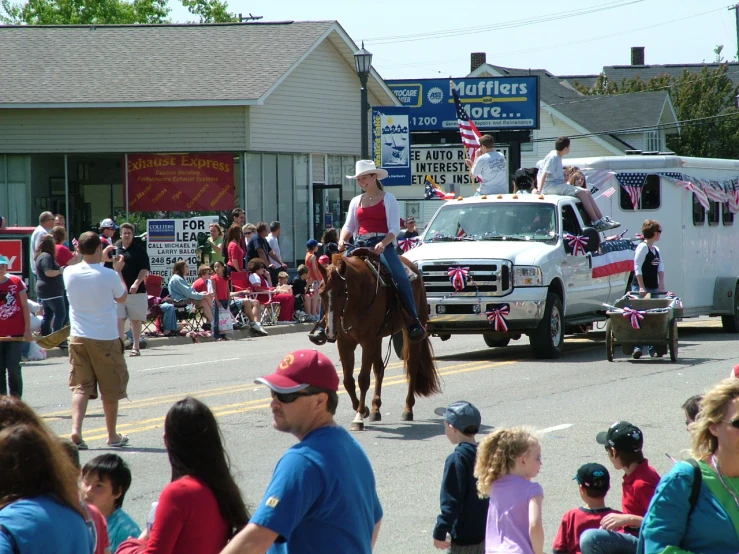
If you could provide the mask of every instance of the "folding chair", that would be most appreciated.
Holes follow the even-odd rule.
[[[261,313],[260,323],[264,326],[273,326],[277,324],[280,312],[280,303],[273,300],[273,291],[254,291],[251,287],[251,283],[249,282],[248,277],[245,279],[246,288],[242,289],[248,292],[247,296],[250,298],[257,299],[263,307]],[[244,272],[233,272],[231,273],[233,283],[233,276],[237,273],[246,273]]]
[[[232,292],[241,292],[248,293],[249,289],[248,275],[246,271],[232,271],[230,275],[230,286]],[[250,321],[246,316],[243,311],[239,309],[236,314],[232,311],[235,321],[235,326],[244,327],[248,325]],[[244,300],[252,298],[249,294],[244,294]]]
[[[160,315],[161,310],[158,309],[152,310],[152,298],[157,299],[161,297],[163,286],[163,277],[151,274],[146,277],[145,282],[147,293],[148,304],[147,319],[143,324],[143,332],[152,332],[149,326],[154,325],[155,331],[161,326],[156,323]]]

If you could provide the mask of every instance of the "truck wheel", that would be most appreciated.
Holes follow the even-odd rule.
[[[607,320],[605,328],[605,338],[606,350],[607,358],[609,362],[614,362],[614,354],[615,348],[614,343],[615,341],[611,325],[611,321]]]
[[[396,333],[392,335],[393,348],[396,354],[399,359],[403,359],[402,357],[403,341],[403,331]]]
[[[739,300],[736,295],[739,294],[739,285],[737,285],[734,295],[734,311],[733,315],[729,315],[721,316],[722,324],[723,328],[725,332],[734,333],[739,332]]]
[[[503,347],[508,346],[511,339],[509,338],[496,339],[488,335],[483,335],[484,341],[488,347]]]
[[[677,320],[673,319],[670,326],[669,335],[669,348],[670,360],[673,362],[677,362],[678,358],[678,327]]]
[[[563,349],[564,336],[563,312],[562,301],[558,295],[550,292],[548,294],[543,318],[540,322],[535,331],[530,334],[530,341],[534,357],[540,359],[554,359],[559,357]]]

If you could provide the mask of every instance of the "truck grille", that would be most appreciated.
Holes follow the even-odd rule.
[[[427,295],[432,296],[448,295],[453,293],[457,296],[475,296],[479,293],[488,296],[502,296],[510,293],[512,289],[511,263],[504,260],[495,260],[484,263],[480,263],[460,261],[447,261],[419,262],[418,266],[422,273]],[[458,267],[469,268],[467,285],[463,291],[455,293],[448,276],[449,267]]]

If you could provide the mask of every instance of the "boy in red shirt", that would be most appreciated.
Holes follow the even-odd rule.
[[[609,514],[620,514],[622,513],[607,507],[604,499],[610,487],[610,477],[607,469],[599,463],[588,463],[579,468],[574,479],[578,482],[580,495],[584,506],[572,509],[564,515],[553,544],[553,554],[580,554],[580,537],[583,532],[589,529],[599,529],[603,518]]]
[[[624,471],[622,490],[622,514],[610,514],[604,517],[599,530],[588,530],[581,535],[580,543],[583,554],[635,554],[637,550],[638,532],[660,479],[659,475],[643,455],[643,434],[639,428],[625,421],[619,421],[610,426],[608,430],[597,435],[596,440],[599,444],[604,445],[609,458],[615,469]],[[620,528],[625,528],[625,533],[618,532]]]
[[[0,395],[10,394],[21,398],[23,390],[21,367],[21,361],[23,342],[31,342],[31,317],[27,297],[26,287],[22,279],[7,272],[9,264],[8,257],[0,255],[0,337],[23,337],[23,341],[0,342],[0,357],[4,362],[0,368]]]

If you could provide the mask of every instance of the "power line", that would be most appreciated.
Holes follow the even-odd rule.
[[[525,19],[474,27],[469,27],[413,34],[366,38],[365,42],[373,44],[384,44],[417,41],[452,37],[520,27],[596,13],[643,2],[644,0],[622,0],[604,5],[591,7],[565,12],[559,12]]]

